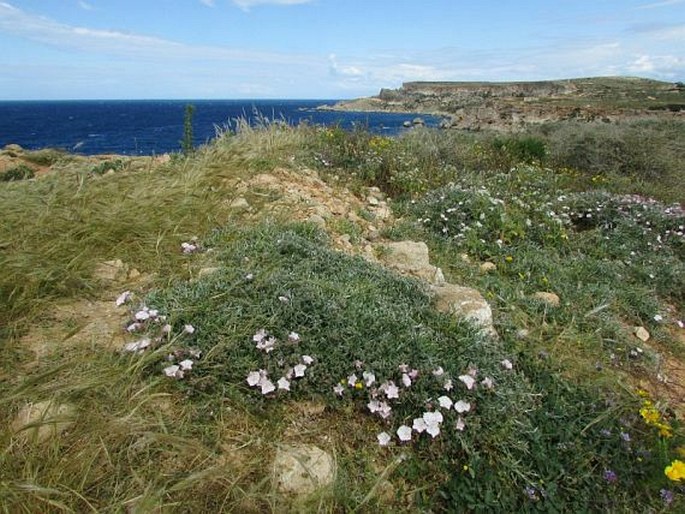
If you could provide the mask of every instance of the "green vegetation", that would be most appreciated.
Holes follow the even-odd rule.
[[[69,167],[35,180],[0,186],[0,325],[5,358],[0,365],[0,490],[0,509],[5,512],[271,512],[538,512],[676,512],[685,505],[679,463],[685,460],[682,398],[655,387],[669,360],[685,361],[681,323],[685,316],[685,217],[682,194],[685,124],[639,122],[622,125],[560,123],[509,136],[416,129],[396,138],[310,126],[290,127],[265,121],[253,128],[243,121],[211,143],[150,170],[119,166],[118,173],[95,177],[120,161]],[[360,208],[358,217],[328,219],[327,232],[314,224],[293,222],[295,211],[311,207],[297,191],[295,203],[278,212],[274,206],[310,179],[313,166],[337,194],[366,193],[371,185],[390,195],[395,218],[386,224],[380,238],[423,240],[450,282],[476,287],[491,302],[499,338],[489,338],[467,323],[433,310],[425,285],[333,248],[335,237],[345,232],[361,248],[375,214]],[[309,498],[293,499],[276,492],[270,463],[281,443],[313,443],[336,457],[335,483]],[[25,403],[45,400],[73,405],[76,423],[60,436],[41,443],[26,440],[9,426]],[[98,264],[118,258],[144,275],[136,282],[112,282],[96,276]],[[130,331],[128,352],[93,327],[98,309],[105,309],[118,335]],[[276,190],[264,189],[265,177],[281,168],[303,180]],[[556,292],[562,301],[556,308],[535,298],[536,291]],[[632,334],[634,326],[644,326],[652,336],[646,344]],[[249,200],[249,210],[231,208],[239,193]],[[436,433],[411,431],[423,423]],[[382,447],[384,432],[393,442]]]
[[[192,104],[185,105],[184,116],[184,132],[181,144],[182,152],[186,157],[193,152],[195,148],[193,138],[193,119],[195,108]]]
[[[28,166],[23,164],[19,164],[0,173],[0,182],[6,182],[19,181],[34,178],[35,174],[34,170]]]

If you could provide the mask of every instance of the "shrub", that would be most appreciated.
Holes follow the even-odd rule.
[[[0,181],[5,182],[15,181],[19,181],[34,178],[35,176],[35,171],[31,168],[23,164],[18,165],[8,169],[1,173],[0,174]]]

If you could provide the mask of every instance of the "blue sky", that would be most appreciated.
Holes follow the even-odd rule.
[[[349,98],[376,94],[381,87],[395,88],[409,80],[536,80],[603,75],[632,75],[672,81],[685,81],[685,0],[6,0],[0,0],[0,99],[273,98]]]

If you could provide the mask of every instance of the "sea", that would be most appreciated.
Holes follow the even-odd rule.
[[[222,131],[235,127],[236,119],[245,119],[254,124],[269,122],[287,123],[294,126],[303,123],[327,126],[338,126],[346,130],[364,128],[374,133],[395,136],[406,130],[404,124],[416,116],[409,114],[356,112],[320,110],[316,107],[336,104],[336,100],[102,100],[85,100],[81,101],[0,101],[0,148],[10,144],[17,144],[27,149],[56,148],[85,155],[108,154],[133,155],[156,155],[179,151],[183,137],[186,105],[194,105],[192,121],[194,141],[196,146],[208,143]],[[437,126],[441,120],[434,116],[421,116],[427,126]]]

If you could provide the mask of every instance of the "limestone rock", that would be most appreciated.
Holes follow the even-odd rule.
[[[60,435],[64,431],[73,425],[75,416],[75,409],[70,404],[60,404],[49,401],[44,401],[36,403],[30,403],[24,406],[17,415],[11,426],[12,430],[20,437],[25,440],[30,440],[36,442],[42,442],[52,437]]]
[[[278,490],[283,493],[299,496],[305,496],[311,494],[317,490],[332,483],[335,475],[335,467],[332,457],[327,453],[316,446],[304,444],[281,446],[277,451],[273,466],[275,483]]]
[[[313,214],[311,215],[310,215],[307,221],[308,221],[317,225],[323,228],[325,228],[326,224],[326,222],[324,218],[318,214]]]
[[[403,241],[385,244],[383,246],[386,251],[381,255],[381,259],[385,265],[402,273],[420,278],[432,284],[445,284],[445,279],[441,269],[431,265],[429,261],[428,247],[424,242]]]
[[[649,332],[643,327],[642,326],[638,326],[634,328],[634,335],[643,342],[647,342],[649,340],[650,336]]]
[[[229,204],[229,208],[234,211],[244,211],[249,210],[250,206],[247,200],[242,197],[237,197]]]
[[[482,274],[483,273],[488,273],[497,269],[497,268],[496,264],[489,261],[487,261],[480,264],[479,268]]]
[[[431,289],[434,295],[436,309],[441,312],[452,314],[463,319],[469,320],[489,333],[494,333],[492,311],[490,305],[477,290],[470,288],[447,283],[443,283],[445,284],[432,286]]]
[[[542,302],[546,304],[551,307],[559,307],[560,303],[560,297],[554,293],[550,292],[544,292],[540,291],[533,294],[533,298]]]
[[[94,277],[100,280],[113,282],[126,277],[126,270],[127,266],[119,259],[114,259],[116,260],[105,261],[98,264],[94,272]]]

